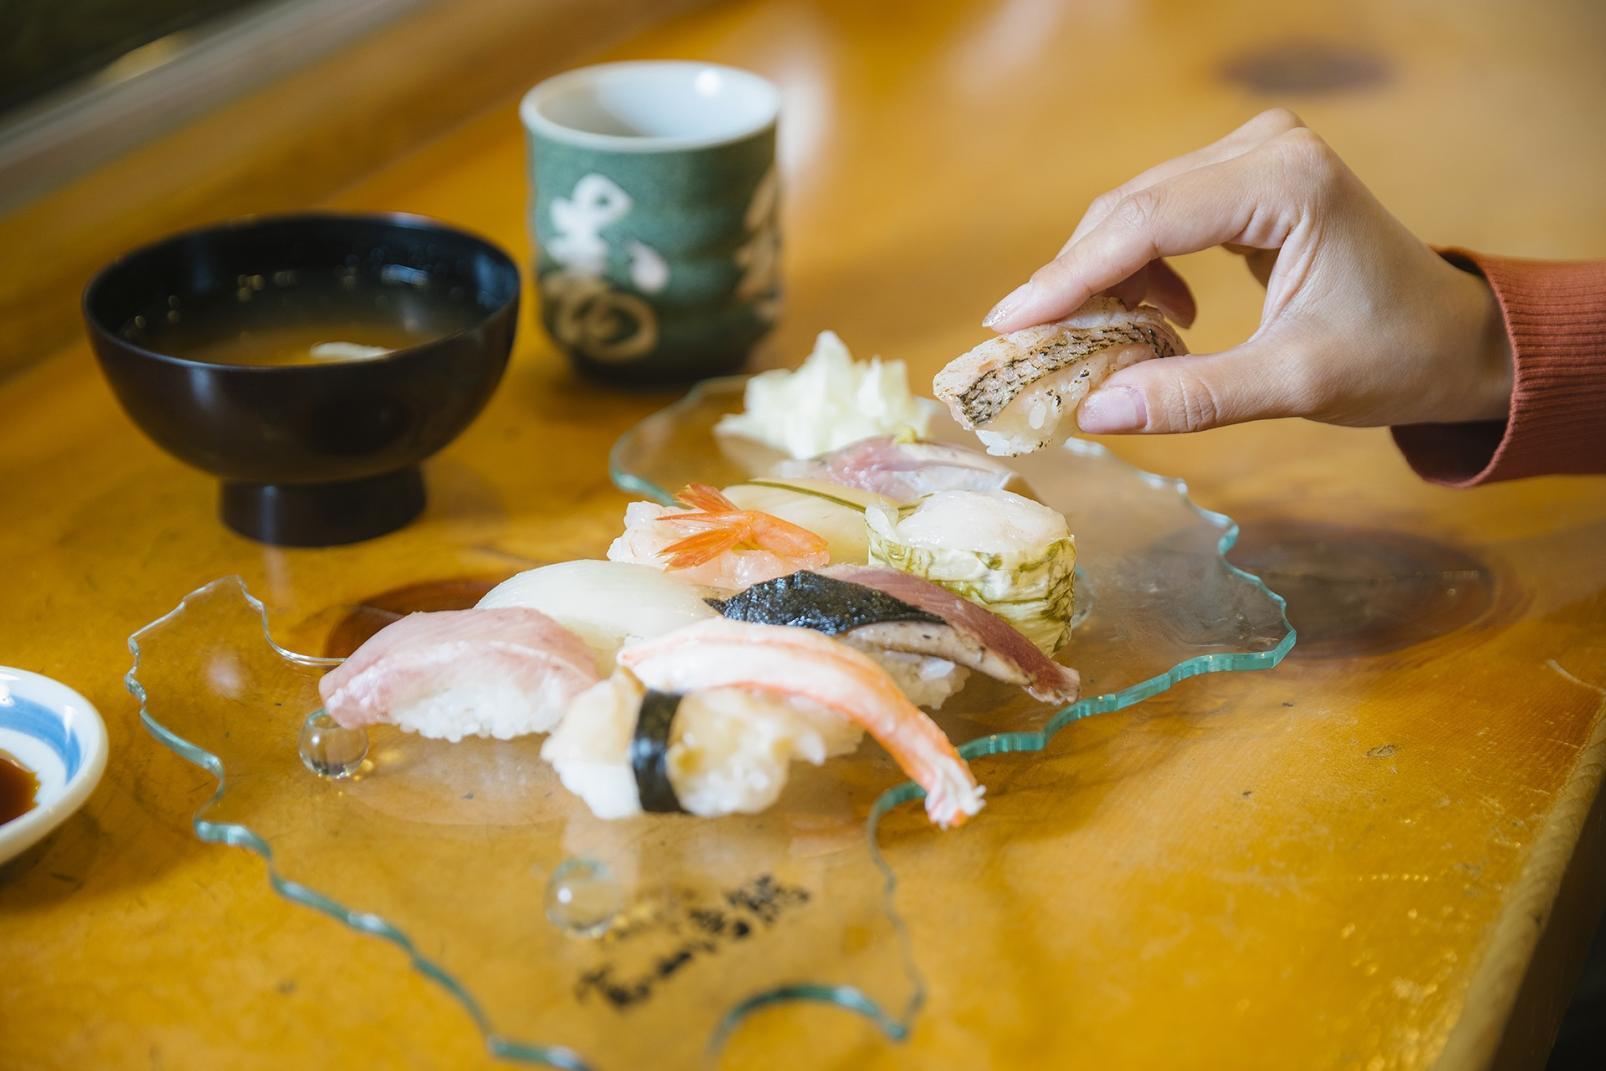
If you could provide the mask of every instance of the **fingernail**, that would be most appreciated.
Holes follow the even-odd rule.
[[[1016,311],[1024,302],[1028,294],[1035,285],[1030,279],[1013,290],[1002,299],[991,309],[982,322],[983,327],[991,328],[1004,321]]]
[[[1093,434],[1120,433],[1141,430],[1147,421],[1144,399],[1137,391],[1124,387],[1110,387],[1093,392],[1082,402],[1077,411],[1077,422],[1080,430]]]

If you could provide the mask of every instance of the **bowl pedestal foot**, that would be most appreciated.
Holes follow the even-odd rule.
[[[320,483],[257,483],[226,481],[221,486],[220,517],[232,530],[256,541],[279,546],[315,547],[351,543],[382,535],[404,526],[421,512],[426,502],[421,470],[415,465],[390,473],[355,480]]]

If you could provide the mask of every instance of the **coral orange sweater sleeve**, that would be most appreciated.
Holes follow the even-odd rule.
[[[1492,288],[1502,312],[1514,359],[1514,388],[1507,420],[1449,425],[1412,425],[1393,428],[1395,441],[1415,471],[1430,482],[1461,488],[1502,480],[1546,474],[1606,473],[1606,262],[1544,262],[1492,256],[1459,249],[1445,249],[1439,252],[1457,266],[1480,273]]]

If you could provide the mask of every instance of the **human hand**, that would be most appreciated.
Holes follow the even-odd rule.
[[[1220,245],[1243,256],[1266,290],[1259,328],[1248,340],[1228,350],[1141,362],[1116,373],[1081,403],[1078,426],[1089,433],[1193,431],[1255,419],[1292,416],[1354,426],[1495,420],[1505,417],[1512,389],[1512,359],[1498,306],[1485,281],[1446,262],[1395,219],[1322,140],[1285,109],[1264,112],[1220,141],[1152,168],[1095,200],[1059,254],[995,307],[983,324],[1002,333],[1061,318],[1100,292],[1155,304],[1184,327],[1194,319],[1194,301],[1185,284],[1162,258]]]

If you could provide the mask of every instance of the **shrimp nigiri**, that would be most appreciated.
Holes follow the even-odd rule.
[[[718,490],[705,484],[691,484],[676,495],[685,511],[646,502],[631,503],[625,515],[626,531],[609,546],[608,560],[637,563],[675,572],[689,583],[736,590],[801,569],[822,568],[829,560],[828,542],[815,532],[761,511],[740,509]]]
[[[743,689],[712,689],[681,696],[648,691],[629,671],[621,671],[577,696],[541,751],[542,757],[552,764],[566,787],[584,800],[596,817],[613,819],[651,812],[682,812],[703,816],[759,812],[772,804],[784,789],[791,761],[800,760],[819,765],[830,757],[854,750],[863,734],[862,728],[833,711],[800,700]]]
[[[964,760],[936,724],[905,697],[887,673],[866,655],[810,629],[717,619],[701,622],[621,650],[618,662],[653,690],[670,693],[729,687],[786,695],[830,709],[864,727],[926,792],[926,812],[940,827],[958,826],[982,808],[982,792]]]

